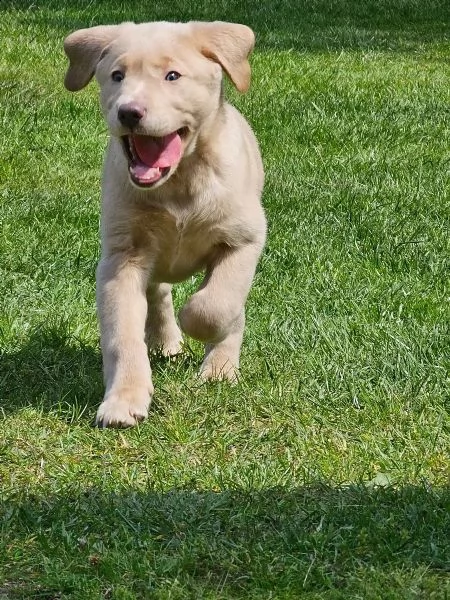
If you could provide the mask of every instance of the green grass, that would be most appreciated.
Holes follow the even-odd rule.
[[[184,2],[142,4],[69,0],[65,2],[2,2],[0,9],[0,419],[0,599],[123,600],[148,599],[337,599],[388,600],[447,599],[450,594],[449,246],[450,96],[449,9],[446,2],[340,0]],[[259,43],[252,60],[253,85],[249,94],[241,97],[228,87],[228,95],[252,123],[262,147],[267,177],[264,197],[270,235],[248,303],[248,320],[242,358],[242,378],[238,386],[200,384],[196,378],[202,348],[192,341],[189,355],[175,363],[153,360],[156,395],[149,420],[131,431],[98,431],[91,426],[102,394],[101,365],[95,309],[94,272],[98,258],[99,178],[107,131],[99,112],[95,84],[75,96],[63,90],[63,37],[75,28],[107,22],[192,18],[244,21],[255,29]],[[192,280],[175,288],[175,303],[179,307],[196,284]]]

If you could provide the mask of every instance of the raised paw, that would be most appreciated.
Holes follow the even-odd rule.
[[[140,421],[144,420],[148,415],[148,408],[151,400],[151,396],[148,389],[144,387],[125,387],[117,390],[112,390],[106,394],[105,398],[98,409],[96,419],[96,425],[103,428],[110,427],[124,428],[136,425]]]

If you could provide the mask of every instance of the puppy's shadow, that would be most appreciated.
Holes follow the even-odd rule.
[[[0,353],[0,411],[6,414],[11,414],[27,407],[31,407],[48,412],[54,412],[67,421],[82,420],[93,422],[95,413],[104,393],[102,374],[102,359],[99,345],[91,346],[78,339],[63,326],[58,327],[40,326],[32,331],[24,345],[16,351]],[[171,369],[173,378],[178,371],[195,373],[199,366],[199,359],[190,345],[186,345],[183,353],[173,359],[167,358],[158,353],[150,355],[154,379],[163,378]],[[158,403],[152,402],[152,410],[158,410]]]
[[[0,405],[3,412],[9,414],[26,407],[38,408],[47,412],[58,411],[67,414],[72,420],[76,415],[86,414],[91,418],[94,407],[98,405],[103,392],[103,386],[101,368],[101,356],[99,348],[87,345],[72,335],[63,327],[53,327],[41,326],[32,331],[26,343],[18,350],[11,352],[3,352],[0,356]]]

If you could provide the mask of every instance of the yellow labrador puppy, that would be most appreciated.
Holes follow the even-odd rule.
[[[153,390],[147,346],[169,356],[181,351],[182,336],[175,319],[170,286],[200,271],[206,272],[201,286],[182,309],[178,318],[183,332],[205,343],[205,354],[201,369],[202,378],[235,380],[244,328],[244,307],[265,238],[266,223],[260,200],[263,184],[263,169],[257,142],[247,122],[238,111],[224,101],[222,90],[222,68],[240,92],[248,89],[251,77],[248,56],[254,45],[254,33],[244,25],[215,22],[124,24],[77,30],[65,39],[65,50],[70,62],[64,83],[71,92],[84,88],[95,74],[101,90],[101,106],[111,135],[104,165],[102,191],[101,259],[97,272],[97,299],[106,392],[97,414],[97,423],[102,426],[129,426],[146,417]]]

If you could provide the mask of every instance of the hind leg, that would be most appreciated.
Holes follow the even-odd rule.
[[[164,356],[173,356],[179,354],[182,349],[182,334],[176,322],[174,312],[171,291],[171,285],[166,283],[151,283],[147,290],[147,299],[148,309],[146,325],[146,336],[149,349],[161,351]]]

